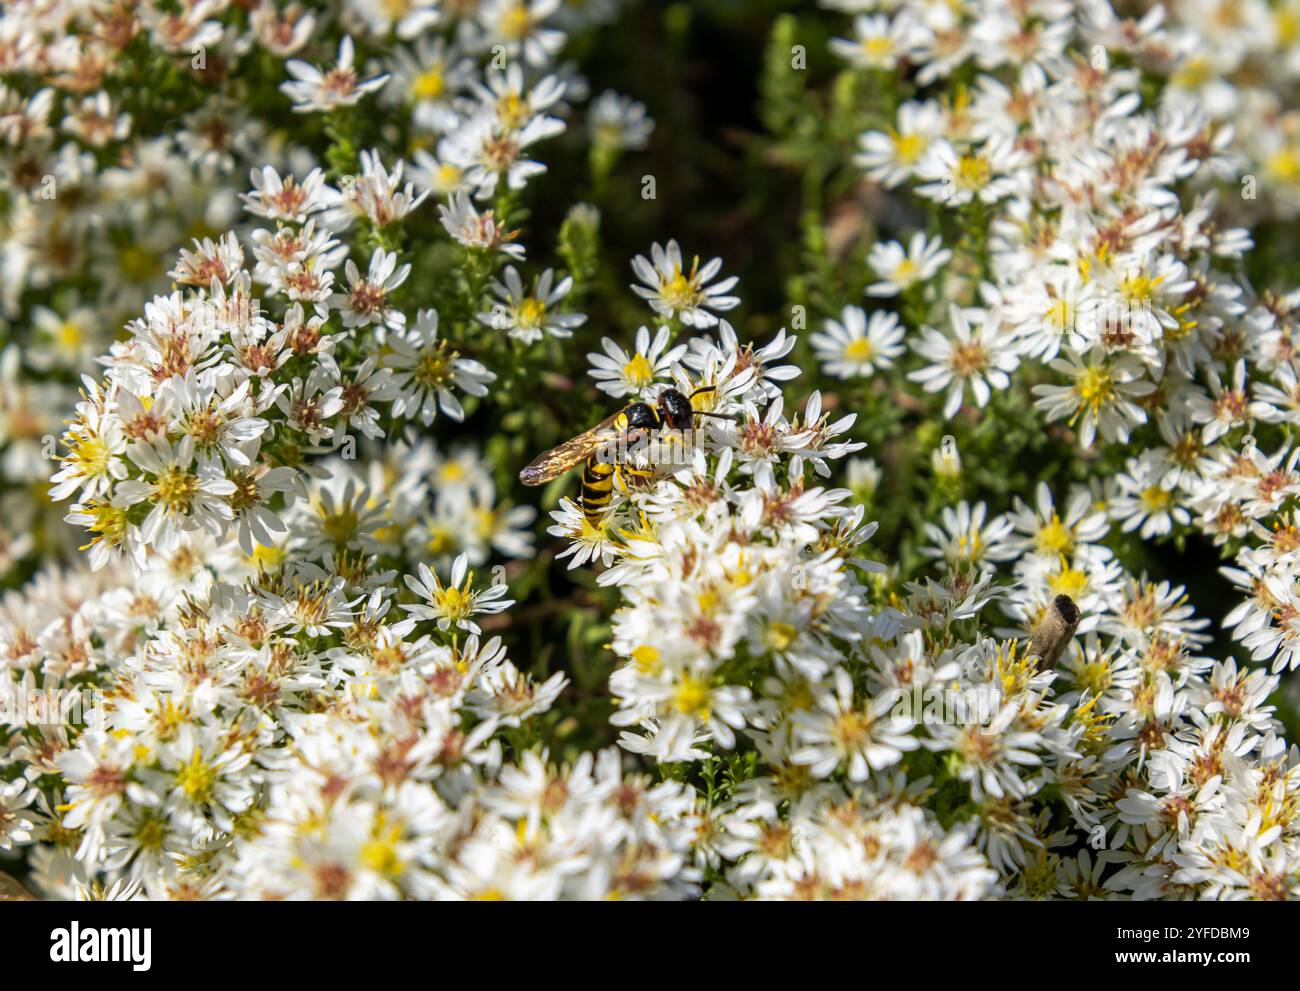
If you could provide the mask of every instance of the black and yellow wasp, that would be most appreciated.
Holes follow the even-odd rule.
[[[622,459],[629,450],[658,430],[667,429],[685,432],[693,427],[693,416],[733,419],[727,416],[694,410],[691,400],[697,395],[713,390],[716,386],[705,386],[688,396],[672,388],[665,389],[653,405],[643,402],[633,403],[606,418],[588,430],[543,453],[520,472],[521,483],[531,486],[541,485],[557,477],[585,460],[578,506],[592,527],[599,526],[611,501],[614,483],[627,492],[627,479],[643,481],[652,477],[653,470],[632,465]]]

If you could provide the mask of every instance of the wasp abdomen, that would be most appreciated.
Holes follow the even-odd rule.
[[[611,501],[615,468],[613,464],[592,458],[588,460],[584,468],[579,499],[580,506],[588,523],[594,527],[599,526]]]

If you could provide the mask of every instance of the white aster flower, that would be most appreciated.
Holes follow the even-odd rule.
[[[630,355],[616,342],[607,337],[601,338],[605,354],[588,353],[589,372],[600,390],[618,398],[635,395],[645,399],[658,391],[656,387],[665,379],[673,366],[686,353],[688,346],[684,344],[669,348],[671,329],[665,325],[659,328],[652,341],[649,328],[644,326],[637,329],[633,351]]]
[[[355,49],[351,37],[344,36],[339,47],[337,64],[324,72],[305,61],[294,59],[286,63],[285,68],[294,80],[281,84],[280,89],[292,100],[296,112],[322,112],[357,104],[363,96],[380,88],[387,82],[388,76],[382,75],[360,81],[354,63]]]
[[[446,630],[453,625],[472,634],[480,634],[481,630],[472,617],[498,614],[513,605],[513,600],[504,599],[509,589],[504,583],[491,585],[485,589],[473,589],[473,572],[468,571],[468,555],[462,554],[453,561],[450,583],[446,587],[427,565],[420,564],[418,569],[419,579],[406,575],[404,581],[415,595],[425,601],[415,604],[403,604],[402,608],[419,620],[434,620],[439,629]]]
[[[930,239],[922,232],[917,232],[911,239],[906,251],[898,241],[875,244],[868,256],[867,263],[882,280],[867,287],[867,293],[872,296],[889,297],[905,292],[914,286],[932,278],[952,256],[952,250],[943,248],[941,237]]]
[[[392,386],[398,394],[393,403],[393,415],[419,419],[426,425],[431,424],[439,411],[456,420],[464,419],[464,410],[452,389],[477,397],[487,395],[489,385],[497,376],[476,360],[463,357],[438,335],[438,314],[434,309],[419,310],[415,326],[403,333],[389,335],[387,343],[391,350],[383,359],[385,367],[393,370]]]
[[[871,376],[880,368],[892,367],[895,359],[905,353],[906,349],[902,343],[904,332],[896,314],[884,311],[872,312],[869,321],[861,307],[849,305],[843,309],[840,321],[827,319],[822,332],[813,334],[810,339],[817,357],[827,375],[843,379]]]
[[[643,285],[632,285],[633,291],[648,301],[655,312],[669,319],[678,318],[687,326],[705,328],[718,323],[717,313],[726,312],[739,305],[739,297],[726,295],[738,282],[738,277],[731,276],[709,286],[709,282],[721,271],[722,260],[716,257],[700,269],[698,256],[693,261],[689,272],[684,272],[682,255],[676,240],[670,240],[665,247],[652,243],[651,258],[639,255],[632,262],[633,271]]]
[[[1017,369],[1019,359],[1009,341],[987,327],[986,311],[974,311],[983,321],[972,326],[966,311],[952,303],[949,308],[952,337],[928,327],[922,327],[923,337],[913,346],[917,353],[931,362],[928,366],[908,374],[910,379],[921,383],[926,392],[948,391],[943,410],[944,418],[953,418],[961,407],[968,386],[977,407],[987,406],[992,389],[1006,389],[1010,383],[1009,373]]]

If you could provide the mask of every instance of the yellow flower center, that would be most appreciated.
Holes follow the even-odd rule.
[[[449,353],[445,341],[437,341],[433,346],[425,349],[420,355],[413,372],[414,379],[422,386],[429,388],[435,388],[443,384],[450,377],[453,359],[458,355],[454,352]]]
[[[160,502],[174,509],[188,510],[191,502],[198,490],[199,478],[179,468],[174,466],[164,470],[157,480],[157,497]]]
[[[1063,563],[1062,570],[1057,574],[1049,578],[1049,586],[1054,594],[1065,594],[1076,600],[1082,596],[1088,585],[1088,577],[1084,571],[1075,569]]]
[[[688,308],[694,305],[698,298],[698,293],[693,281],[684,276],[679,269],[675,269],[673,278],[669,280],[661,280],[661,295],[667,304],[676,309]]]
[[[164,826],[160,820],[150,817],[142,822],[135,832],[135,837],[138,845],[144,849],[156,850],[162,847],[165,836]]]
[[[797,637],[797,630],[791,624],[776,622],[769,626],[766,639],[768,646],[777,651],[785,651]]]
[[[414,100],[434,100],[442,96],[445,91],[445,78],[442,71],[442,66],[438,64],[425,70],[414,79],[411,86],[411,94]]]
[[[399,876],[405,868],[398,855],[396,845],[401,835],[401,829],[397,826],[387,827],[382,820],[376,826],[376,836],[361,846],[360,861],[367,868],[375,873],[391,878]]]
[[[784,712],[806,711],[812,708],[816,701],[811,686],[806,680],[799,679],[785,687],[781,697],[781,707]]]
[[[1074,389],[1082,404],[1090,408],[1095,412],[1114,398],[1115,391],[1113,380],[1108,369],[1101,366],[1089,366],[1080,370],[1076,375]]]
[[[1289,184],[1300,184],[1300,147],[1292,145],[1282,148],[1269,157],[1266,164],[1267,173],[1277,181]]]
[[[87,434],[81,434],[76,437],[65,460],[75,463],[83,475],[98,475],[106,471],[109,459],[108,447],[100,436]]]
[[[660,670],[661,653],[656,647],[649,645],[640,645],[632,651],[632,658],[638,670],[645,674],[652,674]]]
[[[623,367],[623,377],[627,383],[638,388],[648,385],[653,379],[653,369],[646,357],[638,352]]]
[[[1121,282],[1120,291],[1128,302],[1148,302],[1152,297],[1153,291],[1164,281],[1163,277],[1154,277],[1140,272],[1134,275],[1127,277]]]
[[[1055,299],[1049,305],[1044,315],[1046,321],[1054,330],[1061,331],[1066,329],[1070,322],[1071,308],[1067,300],[1063,299]]]
[[[870,60],[877,61],[883,60],[891,54],[893,50],[892,40],[887,36],[876,36],[867,38],[862,41],[862,49]]]
[[[1274,11],[1275,29],[1280,48],[1289,47],[1300,37],[1300,12],[1295,9],[1283,6]]]
[[[1104,658],[1098,658],[1086,662],[1080,667],[1076,679],[1076,684],[1094,696],[1099,695],[1109,687],[1111,680],[1110,666]]]
[[[439,604],[443,612],[450,617],[454,618],[462,616],[465,612],[468,604],[468,599],[459,588],[453,586],[443,590],[439,597]]]
[[[176,773],[176,783],[189,798],[200,804],[209,801],[212,787],[216,779],[216,771],[203,761],[201,753],[196,750],[190,762],[182,766]]]
[[[720,599],[715,589],[711,588],[705,588],[697,594],[697,605],[702,615],[710,615],[716,611],[720,604]]]
[[[902,284],[907,284],[916,279],[919,273],[919,266],[916,261],[910,258],[904,258],[895,268],[892,275],[892,281]]]
[[[462,170],[458,167],[449,163],[440,165],[436,178],[437,183],[444,189],[450,189],[459,184],[462,174]]]
[[[80,325],[73,321],[65,321],[57,329],[54,335],[55,341],[58,346],[66,351],[76,351],[84,341],[84,332]]]
[[[872,357],[874,350],[870,341],[866,338],[855,338],[847,344],[844,350],[844,357],[849,360],[859,362],[866,362]]]
[[[922,134],[901,134],[895,133],[891,135],[894,148],[895,156],[901,164],[911,165],[918,161],[927,146],[927,139]]]
[[[1203,58],[1190,59],[1179,68],[1173,75],[1171,81],[1177,87],[1190,90],[1199,90],[1209,81],[1212,75],[1209,63]]]
[[[1169,491],[1157,485],[1147,487],[1143,490],[1140,497],[1142,505],[1148,513],[1156,513],[1166,510],[1172,505],[1173,497]]]
[[[259,545],[255,547],[250,559],[252,563],[259,566],[268,571],[278,568],[285,559],[286,553],[284,549],[275,546]]]
[[[982,539],[979,531],[973,530],[958,537],[956,549],[959,559],[964,560],[975,561],[979,559],[982,553]]]
[[[521,40],[529,35],[533,26],[532,18],[526,6],[521,3],[509,9],[501,19],[499,27],[501,32],[506,38],[514,40]]]
[[[986,160],[977,155],[966,154],[958,160],[955,179],[958,185],[965,189],[972,190],[977,190],[987,184],[992,174],[991,166]]]
[[[675,692],[673,702],[678,711],[702,720],[707,720],[709,715],[709,688],[707,682],[689,675],[684,675]]]
[[[1035,538],[1036,547],[1039,553],[1056,555],[1071,548],[1073,543],[1073,535],[1070,529],[1063,524],[1057,514],[1053,513],[1052,520],[1040,528]]]
[[[521,301],[516,312],[516,321],[520,327],[533,328],[540,326],[546,316],[546,308],[544,303],[534,297],[530,297]]]
[[[510,92],[498,100],[497,107],[498,120],[507,127],[512,129],[518,127],[528,115],[528,106],[525,100],[516,92]]]

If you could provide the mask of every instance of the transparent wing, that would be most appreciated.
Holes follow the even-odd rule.
[[[612,425],[623,414],[620,410],[586,431],[543,453],[521,471],[519,477],[523,484],[532,486],[541,485],[557,477],[585,460],[607,443],[617,438],[621,432]]]

